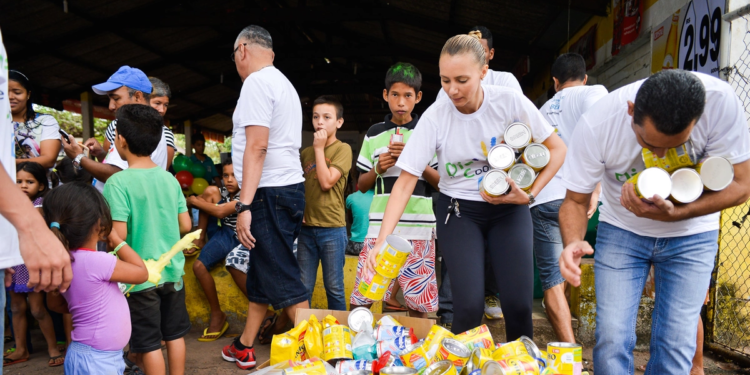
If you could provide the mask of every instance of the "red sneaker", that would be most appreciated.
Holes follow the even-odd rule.
[[[256,364],[256,360],[254,350],[253,348],[241,350],[235,346],[235,341],[232,341],[232,343],[224,347],[222,351],[222,356],[225,361],[234,362],[241,369],[246,370],[254,368]]]

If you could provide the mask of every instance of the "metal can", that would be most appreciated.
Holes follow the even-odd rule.
[[[374,332],[376,341],[392,340],[401,337],[410,337],[415,336],[413,328],[410,328],[402,326],[395,326],[379,325]]]
[[[521,342],[525,347],[528,354],[534,358],[542,358],[542,357],[546,358],[546,356],[543,356],[542,351],[538,347],[533,341],[533,340],[526,336],[522,334],[517,341]]]
[[[498,197],[508,192],[510,187],[510,186],[506,180],[508,176],[505,171],[499,170],[491,170],[487,173],[486,173],[479,185],[479,190],[492,197]]]
[[[538,375],[540,372],[538,361],[529,355],[524,354],[518,356],[497,361],[498,364],[502,367],[506,374]]]
[[[334,325],[323,330],[323,360],[328,361],[336,359],[353,359],[352,346],[352,338],[351,331],[348,327],[341,325]]]
[[[354,371],[350,371],[345,373],[341,373],[344,375],[372,375],[372,372],[368,370],[358,370]]]
[[[444,338],[442,341],[438,350],[434,357],[435,362],[446,360],[451,361],[456,369],[457,372],[460,372],[473,352],[464,344],[452,338]]]
[[[696,170],[699,174],[703,184],[706,189],[712,191],[719,191],[724,189],[734,180],[734,171],[733,166],[727,158],[712,156],[702,159],[696,167]]]
[[[503,137],[506,144],[515,149],[522,149],[530,144],[532,139],[532,135],[531,130],[526,124],[519,122],[515,122],[507,126],[504,133]]]
[[[506,144],[500,144],[495,146],[490,149],[487,155],[487,159],[489,164],[492,169],[499,169],[507,172],[515,163],[516,159],[514,149]]]
[[[486,325],[482,325],[480,326],[460,334],[456,335],[455,339],[464,344],[471,350],[478,348],[490,349],[494,347],[494,342],[491,333]]]
[[[358,290],[364,297],[374,301],[382,300],[393,279],[384,277],[376,272],[367,272],[366,270],[364,277],[360,282]]]
[[[531,188],[536,178],[536,172],[529,166],[525,164],[517,164],[512,167],[508,173],[509,177],[513,180],[520,189],[527,191]]]
[[[304,374],[311,375],[326,375],[327,371],[324,363],[320,360],[316,360],[308,363],[296,366],[283,370],[282,373],[284,375],[300,375]]]
[[[549,149],[545,145],[537,143],[530,143],[524,150],[521,157],[523,162],[530,167],[536,172],[541,171],[549,163],[551,156]]]
[[[432,362],[430,358],[427,354],[427,347],[422,343],[416,343],[409,346],[399,353],[399,357],[404,365],[415,369],[420,370],[429,366]]]
[[[645,148],[642,151],[643,160],[646,168],[658,167],[671,173],[676,170],[681,168],[694,166],[698,160],[692,141],[691,140],[675,148],[671,148],[667,150],[663,158],[658,157],[649,150]]]
[[[424,340],[424,345],[430,359],[434,356],[437,351],[442,340],[447,337],[454,338],[454,334],[445,328],[441,326],[437,325],[433,325]]]
[[[408,337],[402,337],[392,340],[388,340],[380,341],[376,343],[378,357],[381,357],[384,353],[389,351],[393,354],[398,354],[408,347],[416,342],[416,338]]]
[[[469,359],[464,366],[467,370],[467,373],[470,373],[476,370],[481,370],[481,369],[487,361],[493,360],[493,351],[490,349],[479,348],[475,348],[471,353]]]
[[[493,352],[493,359],[498,361],[504,359],[515,357],[519,355],[527,355],[529,354],[525,345],[521,341],[516,340],[504,344],[498,348]]]
[[[389,367],[385,367],[381,369],[379,373],[382,375],[414,375],[418,372],[416,369],[403,366],[391,366]]]
[[[659,195],[661,197],[666,199],[671,194],[672,186],[672,181],[668,172],[657,167],[650,167],[630,178],[627,182],[634,185],[637,196],[641,198],[650,199],[655,195]]]
[[[387,278],[392,279],[397,277],[401,269],[406,262],[408,255],[412,252],[413,248],[408,240],[406,240],[396,235],[390,235],[386,237],[386,242],[383,246],[377,257],[375,271],[379,274]]]
[[[358,333],[362,331],[367,327],[372,327],[374,319],[373,315],[369,308],[363,307],[359,307],[354,309],[350,312],[347,320],[348,322],[349,328],[353,331]]]
[[[432,364],[425,369],[423,375],[459,375],[455,367],[451,361],[445,360],[444,361],[440,361]]]
[[[372,362],[364,360],[343,360],[345,361],[340,361],[336,364],[335,368],[338,373],[343,374],[351,372],[364,370],[372,373]]]
[[[574,343],[560,342],[553,342],[547,344],[547,359],[549,368],[553,368],[556,370],[555,374],[568,375],[580,375],[582,370],[582,346]]]
[[[700,176],[698,172],[691,168],[681,168],[671,173],[672,187],[671,196],[672,200],[678,203],[689,203],[698,199],[701,195],[704,189],[704,187]]]
[[[377,325],[401,326],[403,325],[395,319],[395,318],[390,315],[384,315],[379,321],[378,319]]]

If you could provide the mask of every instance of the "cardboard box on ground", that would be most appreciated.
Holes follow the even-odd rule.
[[[321,322],[326,316],[331,315],[335,317],[342,325],[348,325],[348,319],[350,312],[346,311],[341,311],[317,309],[298,309],[296,313],[294,325],[297,326],[304,321],[309,320],[312,315],[315,315]],[[420,339],[424,339],[428,334],[432,326],[436,323],[434,319],[426,319],[414,318],[402,315],[391,315],[391,317],[406,327],[413,328],[415,336]],[[374,321],[378,321],[383,317],[391,314],[373,314]],[[270,364],[270,359],[257,367],[258,370],[268,367]]]

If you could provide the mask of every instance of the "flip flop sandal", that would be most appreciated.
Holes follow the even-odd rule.
[[[5,336],[4,338],[4,342],[7,343],[13,341],[14,341],[14,340],[13,336]]]
[[[5,351],[4,356],[5,357],[6,357],[12,353],[14,353],[16,349],[15,347],[11,348],[10,348]]]
[[[220,332],[210,332],[212,333],[207,332],[208,328],[204,329],[203,335],[197,339],[199,340],[197,341],[204,342],[211,342],[216,340],[223,336],[224,333],[228,330],[229,326],[228,322],[225,321],[223,326]],[[205,337],[207,336],[213,336],[211,337]]]
[[[3,367],[10,366],[16,364],[25,362],[29,361],[29,358],[16,359],[14,360],[8,358],[4,358],[3,363]]]
[[[56,344],[58,351],[63,352],[67,349],[67,343],[64,341],[57,341]]]
[[[409,310],[403,305],[402,304],[397,307],[392,305],[388,305],[386,302],[383,306],[383,311],[388,312],[404,312]]]
[[[62,366],[64,365],[65,357],[63,354],[53,357],[50,357],[48,362],[48,366],[51,367],[57,367]],[[62,359],[62,362],[58,363],[58,359]]]
[[[258,333],[257,337],[258,341],[262,344],[271,344],[273,335],[271,333],[275,325],[279,315],[274,314],[274,315],[265,319],[261,325],[261,328]],[[270,324],[266,325],[267,322],[270,322]]]
[[[183,251],[184,256],[187,257],[193,257],[198,255],[201,251],[201,249],[191,249],[195,251],[188,253]]]

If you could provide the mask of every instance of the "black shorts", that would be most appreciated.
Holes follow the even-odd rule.
[[[137,353],[146,353],[161,349],[161,340],[170,341],[184,337],[191,330],[191,325],[186,307],[184,283],[166,283],[156,288],[146,290],[141,292],[131,293],[127,299],[131,317],[132,331],[130,341],[130,351]],[[177,284],[180,290],[174,289]]]

